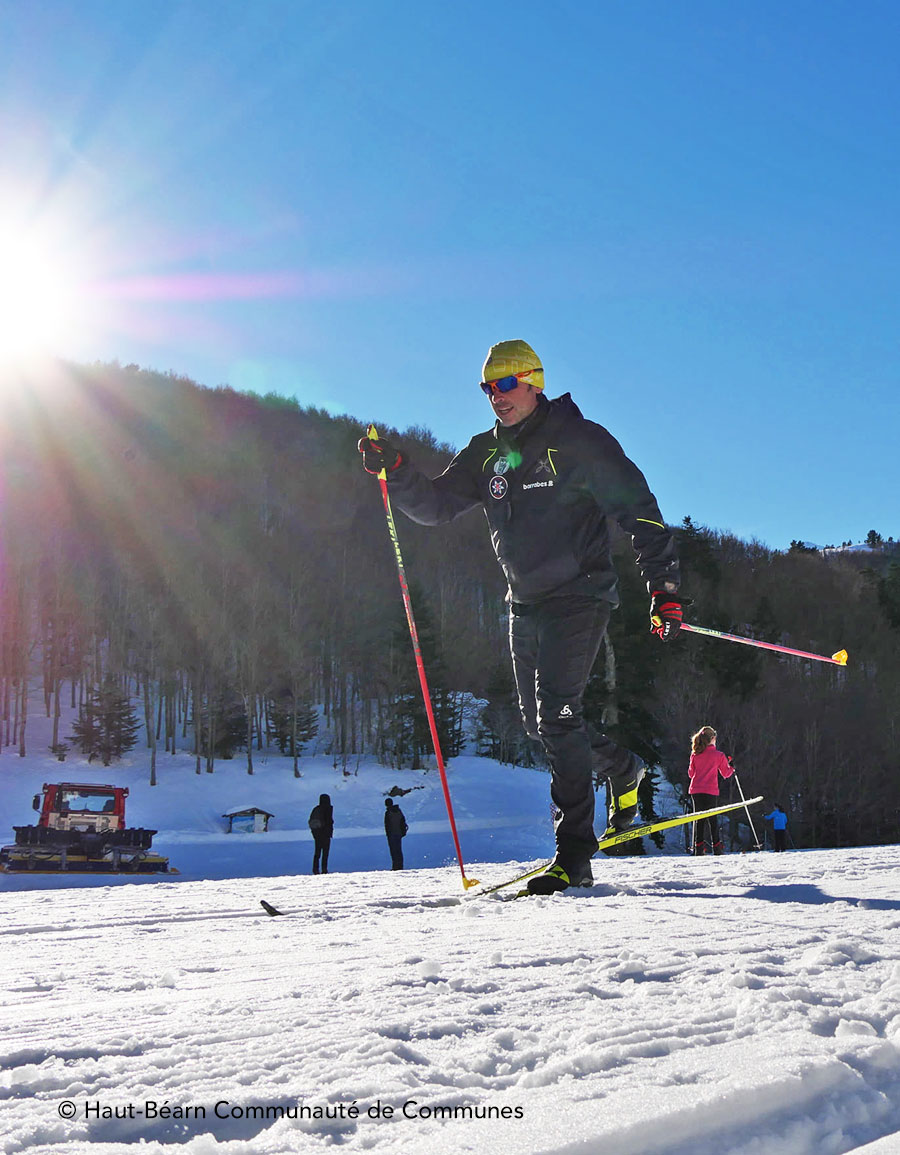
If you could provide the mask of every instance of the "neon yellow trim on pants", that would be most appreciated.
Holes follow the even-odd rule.
[[[630,807],[636,807],[638,802],[638,790],[636,786],[635,788],[625,793],[620,795],[615,798],[615,810],[619,811],[627,809]]]

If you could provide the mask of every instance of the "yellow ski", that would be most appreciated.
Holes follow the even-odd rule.
[[[762,801],[763,795],[758,797],[698,812],[694,812],[631,827],[616,834],[599,840],[597,847],[598,852],[626,841],[652,834],[656,832],[726,813]],[[507,881],[476,891],[477,895],[486,895],[527,880],[545,871],[552,863],[546,862],[538,867]]]

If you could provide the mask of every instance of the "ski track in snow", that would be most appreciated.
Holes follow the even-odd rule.
[[[616,858],[597,861],[593,890],[514,902],[464,893],[454,868],[423,870],[6,892],[0,946],[0,1153],[37,1155],[121,1152],[256,1155],[325,1151],[587,1155],[604,1149],[619,1155],[890,1155],[900,1150],[900,847],[709,858]],[[259,1118],[247,1108],[348,1107],[357,1104],[359,1119]],[[522,1118],[422,1118],[434,1107],[521,1109]],[[114,1117],[149,1103],[179,1109],[181,1117]],[[490,882],[518,872],[521,865],[478,865],[472,873]],[[288,915],[270,919],[258,904],[263,896]],[[395,1108],[392,1120],[366,1114],[377,1103]],[[76,1105],[73,1120],[59,1118],[63,1101]],[[86,1103],[111,1116],[85,1117]]]

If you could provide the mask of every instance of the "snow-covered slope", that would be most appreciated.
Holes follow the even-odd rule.
[[[365,763],[346,776],[324,754],[302,760],[303,778],[294,780],[289,759],[258,756],[252,778],[237,759],[197,776],[188,754],[159,755],[159,786],[150,788],[145,752],[104,770],[74,757],[58,764],[30,729],[28,758],[0,754],[0,838],[33,818],[29,802],[44,780],[106,781],[129,786],[130,822],[159,829],[155,844],[182,873],[139,879],[0,875],[0,1155],[124,1155],[138,1147],[149,1155],[301,1155],[337,1147],[349,1153],[464,1155],[841,1155],[900,1155],[900,847],[689,859],[675,830],[665,854],[597,860],[592,890],[518,901],[463,890],[436,772],[395,771]],[[516,873],[553,850],[546,775],[463,756],[450,764],[450,780],[469,877],[489,884]],[[337,824],[330,875],[312,878],[306,817],[323,790],[333,797]],[[383,798],[395,785],[410,823],[406,872],[391,872],[382,823]],[[226,834],[223,813],[248,804],[275,814],[266,834]],[[269,918],[259,904],[263,897],[286,914]],[[678,809],[670,792],[662,808]]]
[[[255,752],[253,776],[247,773],[245,756],[216,761],[214,772],[197,774],[191,753],[157,754],[157,786],[149,786],[149,753],[138,748],[106,768],[71,751],[63,763],[48,755],[49,721],[42,715],[40,694],[34,695],[29,724],[28,757],[22,758],[8,748],[0,756],[0,846],[14,841],[13,827],[37,821],[30,804],[44,782],[70,781],[128,786],[127,824],[158,830],[152,848],[168,858],[183,880],[309,873],[314,848],[306,820],[322,792],[330,794],[335,812],[335,832],[329,867],[335,872],[387,869],[391,864],[383,827],[384,799],[391,790],[407,791],[397,797],[411,830],[403,844],[408,867],[431,867],[457,861],[438,771],[391,770],[372,761],[349,762],[346,774],[327,754],[315,753],[300,760],[301,779],[294,778],[291,759],[277,754]],[[450,760],[448,778],[464,860],[504,861],[551,857],[554,846],[547,774],[467,755]],[[252,805],[273,814],[266,833],[229,833],[225,813]],[[68,877],[0,875],[0,890],[91,885],[84,875]],[[681,813],[670,786],[665,782],[656,802],[660,814]],[[683,833],[671,832],[666,845],[676,854],[683,846]],[[70,733],[69,719],[60,732]],[[155,876],[140,881],[159,882]]]
[[[383,824],[385,796],[394,788],[410,791],[396,798],[411,827],[403,846],[409,867],[435,866],[456,860],[438,772],[394,771],[369,761],[347,778],[326,755],[301,760],[303,778],[294,779],[289,757],[257,758],[252,778],[241,760],[218,762],[213,774],[196,774],[189,753],[159,757],[159,785],[150,788],[145,755],[137,755],[105,769],[70,756],[64,764],[51,760],[26,766],[8,755],[0,760],[0,839],[12,840],[12,827],[35,821],[30,801],[44,781],[68,780],[128,786],[127,815],[129,824],[158,830],[152,848],[167,857],[184,880],[309,873],[314,848],[306,820],[322,792],[329,793],[334,807],[336,828],[330,858],[331,871],[371,870],[391,867]],[[549,777],[544,773],[507,767],[472,756],[453,760],[448,771],[456,820],[465,857],[498,860],[552,855],[553,838],[549,807]],[[227,811],[254,805],[273,814],[267,833],[228,832]],[[0,876],[0,888],[60,884],[60,879]]]
[[[515,901],[464,894],[456,868],[55,890],[5,894],[0,965],[0,1152],[36,1155],[122,1155],[138,1144],[147,1155],[282,1155],[322,1151],[510,1155],[831,1155],[852,1150],[881,1155],[900,1152],[900,848],[703,858],[603,859],[592,891]],[[269,919],[258,904],[265,896],[287,915]],[[475,864],[484,879],[496,878],[498,866]]]

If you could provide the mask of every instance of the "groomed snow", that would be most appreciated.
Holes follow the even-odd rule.
[[[11,892],[4,895],[0,1029],[0,1151],[48,1155],[111,1155],[143,1140],[142,1153],[249,1155],[320,1151],[335,1145],[348,1152],[533,1153],[647,1155],[829,1155],[881,1140],[867,1155],[900,1151],[900,907],[896,887],[900,850],[893,848],[692,858],[608,859],[598,862],[592,891],[516,901],[465,895],[454,867],[421,870]],[[478,863],[476,875],[494,881],[511,868]],[[276,1118],[303,1109],[313,1115],[344,1110],[344,1118]],[[264,896],[287,916],[268,918],[258,903]],[[428,1117],[437,1110],[457,1109],[458,1118]],[[394,1109],[391,1119],[371,1117],[380,1106]],[[511,1118],[465,1118],[477,1110]]]
[[[138,1146],[147,1155],[282,1155],[323,1151],[507,1155],[834,1155],[898,1155],[900,1140],[900,847],[735,855],[695,860],[679,852],[597,860],[592,890],[515,902],[463,890],[433,771],[419,776],[364,764],[347,778],[324,757],[302,760],[303,779],[293,780],[288,760],[268,758],[251,780],[237,762],[197,777],[186,754],[160,758],[160,787],[147,788],[144,755],[108,769],[5,752],[0,760],[3,829],[31,820],[30,796],[43,780],[107,781],[130,785],[131,823],[161,828],[155,844],[183,873],[139,880],[0,876],[0,1154],[119,1155]],[[546,776],[461,757],[449,769],[469,876],[496,882],[526,867],[550,845]],[[338,824],[329,876],[312,877],[305,818],[322,789],[333,794]],[[380,815],[390,786],[422,785],[399,799],[411,823],[406,872],[390,872]],[[270,834],[225,835],[221,813],[250,803],[275,813]],[[270,919],[259,905],[263,897],[286,914]]]

